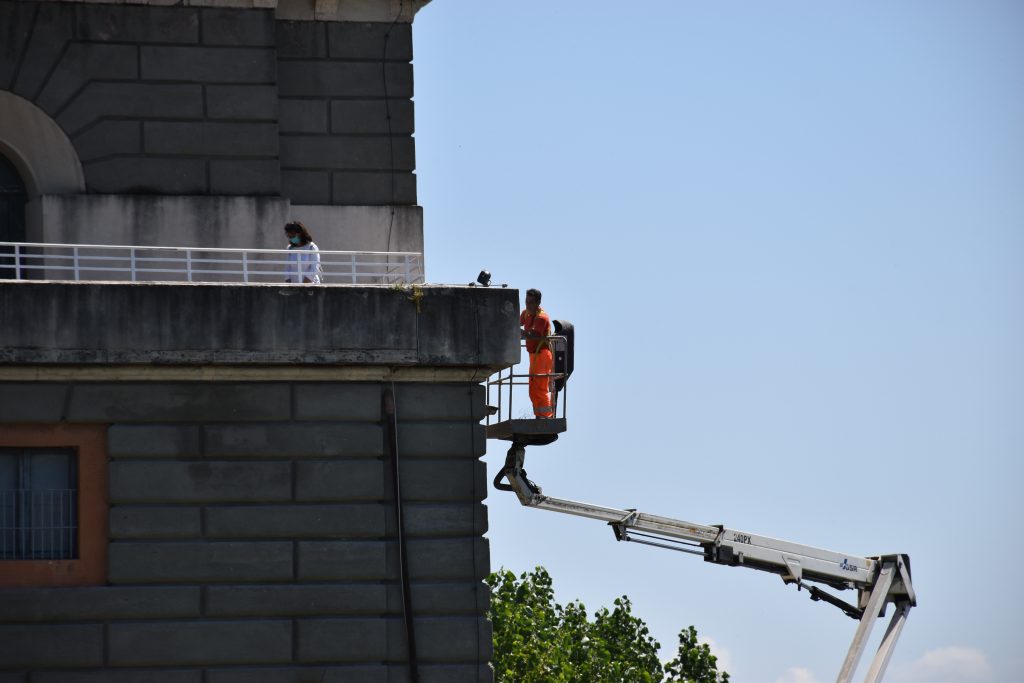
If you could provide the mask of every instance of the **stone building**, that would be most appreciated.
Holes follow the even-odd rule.
[[[10,188],[9,164],[19,173],[26,202],[24,226],[7,228],[11,240],[58,243],[281,247],[280,226],[290,218],[314,225],[322,249],[422,251],[422,215],[416,201],[412,89],[412,18],[424,0],[125,0],[110,3],[0,0],[0,179]],[[15,202],[9,190],[0,201]]]
[[[489,681],[491,645],[487,609],[486,489],[483,379],[519,360],[517,291],[419,285],[127,282],[15,279],[0,272],[0,683],[155,683]],[[0,242],[278,248],[284,221],[305,220],[325,250],[422,252],[422,213],[416,202],[413,142],[411,23],[419,0],[130,0],[119,2],[0,2]]]

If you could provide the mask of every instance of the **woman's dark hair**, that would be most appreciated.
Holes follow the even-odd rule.
[[[313,242],[313,238],[303,223],[296,221],[291,221],[284,226],[285,233],[294,232],[299,234],[301,242],[303,246]]]
[[[533,288],[527,290],[526,296],[533,296],[536,300],[538,304],[541,303],[542,298],[542,294],[540,290]]]

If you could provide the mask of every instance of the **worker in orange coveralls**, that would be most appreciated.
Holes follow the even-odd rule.
[[[522,328],[520,336],[526,340],[526,348],[529,355],[529,394],[536,418],[554,418],[550,388],[551,383],[549,375],[553,372],[553,357],[550,344],[546,337],[550,334],[551,322],[549,315],[540,307],[542,295],[538,289],[528,289],[525,298],[525,310],[521,313],[520,322]]]

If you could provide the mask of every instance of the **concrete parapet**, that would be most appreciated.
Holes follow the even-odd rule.
[[[31,281],[0,281],[0,364],[178,364],[403,365],[435,367],[466,366],[495,370],[517,363],[519,359],[517,290],[456,287],[310,286],[93,283]],[[123,397],[120,401],[98,403],[72,397],[72,409],[84,420],[112,421],[132,413],[145,414],[155,410],[174,410],[184,420],[196,419],[203,410],[195,406],[183,406],[172,396],[124,385],[109,389]],[[280,414],[279,398],[251,396],[253,410],[263,410],[270,421]],[[212,394],[205,407],[229,419],[236,408],[224,409]]]

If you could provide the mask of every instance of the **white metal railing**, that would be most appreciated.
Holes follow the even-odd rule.
[[[0,242],[0,279],[17,280],[33,279],[150,282],[155,281],[273,283],[285,284],[290,265],[295,268],[295,261],[288,257],[309,252],[283,249],[247,249],[71,244]],[[324,283],[375,284],[415,284],[424,282],[422,253],[412,252],[339,251],[318,251]]]

